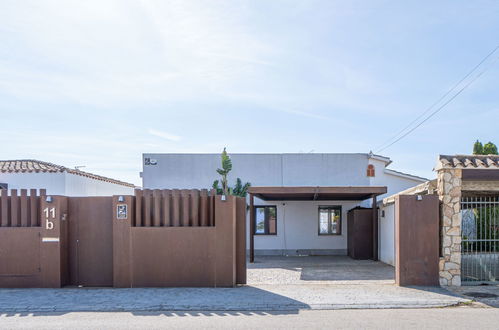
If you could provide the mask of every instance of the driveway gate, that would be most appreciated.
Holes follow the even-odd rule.
[[[461,271],[463,284],[497,283],[499,280],[499,195],[464,195],[461,200],[462,229],[462,250]]]

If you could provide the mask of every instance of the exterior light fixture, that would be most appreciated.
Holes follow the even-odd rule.
[[[420,195],[417,195],[416,199],[418,200],[416,201],[422,201],[423,199],[424,198]]]
[[[47,204],[48,203],[52,203],[53,199],[52,196],[47,196],[46,199]]]
[[[118,202],[125,202],[125,197],[123,196],[119,196],[118,198]]]

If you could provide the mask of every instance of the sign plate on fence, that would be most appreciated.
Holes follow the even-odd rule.
[[[43,237],[42,240],[42,242],[58,242],[60,241],[59,237]]]
[[[128,219],[127,218],[127,205],[125,204],[119,204],[121,205],[117,205],[117,219],[122,220]]]

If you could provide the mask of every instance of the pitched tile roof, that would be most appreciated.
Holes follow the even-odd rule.
[[[87,177],[93,179],[107,182],[122,185],[129,187],[136,187],[133,184],[98,175],[79,170],[73,169],[47,162],[35,160],[0,160],[0,173],[51,173],[64,172],[76,175]]]
[[[471,169],[475,168],[482,169],[499,169],[499,155],[440,155],[436,165],[435,170],[444,169],[460,168],[463,169]]]

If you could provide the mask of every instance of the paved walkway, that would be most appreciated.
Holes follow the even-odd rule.
[[[377,262],[370,260],[354,260],[346,256],[306,256],[300,257],[292,256],[288,257],[276,256],[255,256],[255,263],[248,263],[247,278],[248,284],[252,285],[269,284],[370,284],[394,284],[394,267],[381,262]]]
[[[486,285],[482,286],[468,286],[454,287],[450,287],[449,290],[459,295],[473,299],[479,303],[489,307],[494,307],[499,308],[499,285]]]
[[[64,289],[0,289],[0,313],[27,313],[93,311],[238,311],[257,310],[264,311],[292,311],[312,309],[381,308],[421,308],[450,306],[469,301],[440,288],[403,288],[392,285],[309,285],[269,285],[247,286],[235,288],[151,288],[117,289],[68,288]]]

